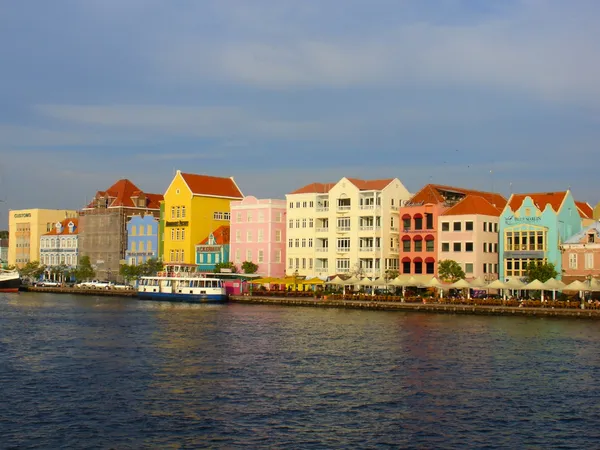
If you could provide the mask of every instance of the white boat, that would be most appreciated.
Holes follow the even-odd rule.
[[[0,292],[18,292],[19,288],[21,285],[21,280],[19,272],[16,270],[10,270],[0,269]]]
[[[201,302],[226,302],[228,298],[225,287],[221,279],[209,276],[203,273],[193,271],[194,267],[180,265],[178,266],[166,266],[164,272],[160,272],[155,276],[144,276],[140,278],[138,286],[138,298],[144,300],[152,300],[175,301],[200,303]]]

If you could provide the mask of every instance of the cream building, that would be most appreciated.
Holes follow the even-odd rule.
[[[67,218],[77,218],[77,211],[69,210],[30,209],[26,210],[9,210],[9,232],[8,265],[14,265],[19,268],[23,267],[27,262],[40,260],[40,239],[42,235],[51,231],[57,222],[60,222]]]
[[[286,215],[287,225],[286,274],[310,277],[317,276],[322,278],[336,274],[353,274],[374,277],[383,276],[387,270],[398,270],[399,260],[399,230],[400,222],[398,210],[402,202],[408,200],[411,195],[399,179],[365,180],[342,178],[338,183],[313,183],[286,195],[287,204]]]

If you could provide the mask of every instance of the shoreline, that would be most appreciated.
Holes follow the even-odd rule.
[[[563,309],[499,306],[473,305],[454,305],[434,303],[411,303],[376,301],[352,300],[327,300],[310,298],[243,296],[230,296],[228,301],[234,303],[272,305],[298,307],[350,309],[382,311],[419,312],[424,313],[445,314],[483,315],[492,316],[574,318],[600,320],[600,310],[578,309]],[[93,295],[137,298],[137,290],[115,290],[42,287],[24,287],[20,290],[27,292],[31,292],[82,295]]]

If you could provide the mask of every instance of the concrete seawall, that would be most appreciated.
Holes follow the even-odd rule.
[[[317,300],[310,298],[281,298],[250,296],[231,296],[230,302],[253,304],[266,304],[290,306],[305,307],[336,308],[395,311],[452,314],[487,315],[504,316],[525,316],[591,319],[600,320],[600,310],[574,309],[532,308],[508,307],[502,306],[459,305],[408,303],[371,301]]]
[[[39,292],[63,294],[84,295],[107,296],[132,297],[137,297],[137,290],[101,289],[87,289],[63,287],[40,287],[28,286],[20,289],[26,292]]]

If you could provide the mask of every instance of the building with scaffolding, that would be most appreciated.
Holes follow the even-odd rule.
[[[145,193],[129,180],[123,178],[104,191],[98,191],[91,202],[80,211],[79,230],[80,234],[79,241],[80,256],[88,256],[98,278],[112,280],[118,277],[120,264],[125,262],[126,253],[128,245],[127,224],[130,218],[135,215],[151,215],[158,218],[160,205],[164,196],[157,194]]]

